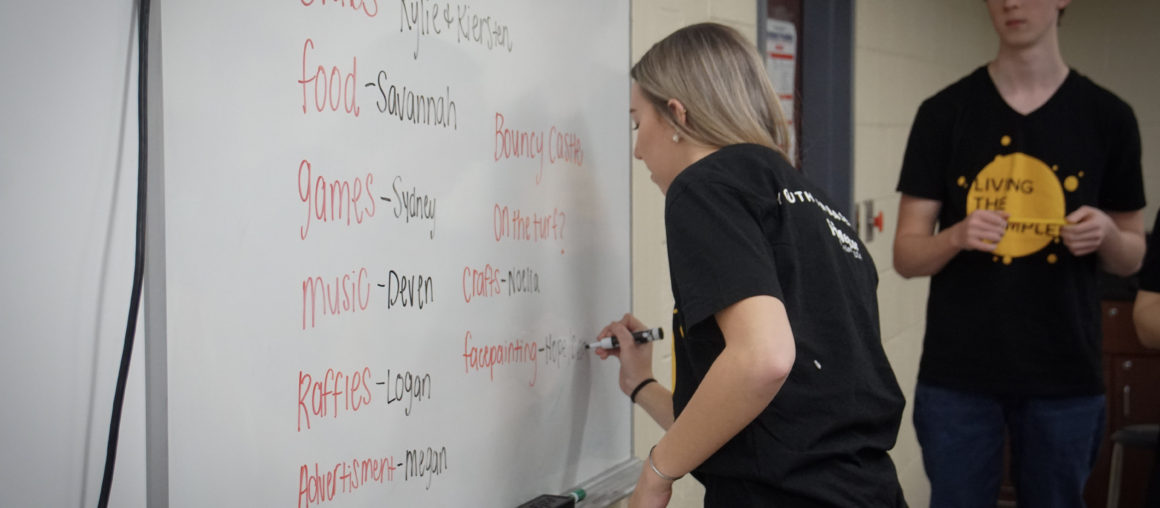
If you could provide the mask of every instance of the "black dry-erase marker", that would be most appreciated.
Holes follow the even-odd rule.
[[[664,335],[660,327],[638,331],[632,333],[633,338],[636,343],[641,344],[654,341],[662,340]],[[615,336],[610,336],[602,339],[597,342],[586,344],[585,347],[589,349],[601,348],[606,349],[613,349],[619,347],[619,342]]]

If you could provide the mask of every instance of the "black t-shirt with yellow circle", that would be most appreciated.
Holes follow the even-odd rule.
[[[1067,215],[1086,204],[1108,212],[1138,210],[1144,206],[1139,134],[1134,114],[1127,104],[1073,69],[1046,104],[1024,116],[1009,107],[994,85],[984,66],[925,101],[918,110],[904,157],[898,190],[907,195],[941,201],[939,228],[951,227],[976,209],[1003,210],[1010,214],[1007,230],[993,253],[962,251],[931,279],[919,381],[943,387],[999,395],[1044,396],[1079,396],[1103,394],[1097,255],[1073,256],[1059,237]]]

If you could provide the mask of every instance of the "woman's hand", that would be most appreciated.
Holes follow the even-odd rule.
[[[597,339],[606,337],[615,336],[619,343],[619,347],[611,350],[601,348],[597,348],[595,352],[598,357],[605,359],[611,356],[618,357],[620,362],[619,384],[620,388],[626,395],[630,395],[640,382],[653,377],[652,368],[652,343],[638,344],[632,339],[631,332],[647,329],[645,325],[630,314],[625,314],[621,320],[612,322],[599,332]]]
[[[663,508],[667,506],[672,494],[672,482],[663,479],[654,473],[646,462],[643,467],[637,483],[629,502],[629,508]]]

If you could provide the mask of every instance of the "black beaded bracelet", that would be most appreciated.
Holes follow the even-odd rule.
[[[635,404],[635,398],[642,389],[647,385],[657,381],[653,378],[647,378],[638,384],[635,388],[631,393],[630,397],[630,401]]]

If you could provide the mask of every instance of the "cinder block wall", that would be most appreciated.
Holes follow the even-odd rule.
[[[854,194],[857,202],[873,200],[875,213],[883,212],[884,231],[874,233],[873,241],[864,237],[881,275],[878,294],[883,342],[907,402],[898,442],[892,453],[909,505],[918,507],[929,505],[929,489],[912,423],[912,403],[923,334],[929,278],[905,280],[892,270],[892,243],[896,225],[899,194],[894,191],[911,123],[921,101],[994,57],[997,47],[986,9],[982,2],[932,2],[921,0],[864,0],[856,3],[855,20],[854,105]]]

